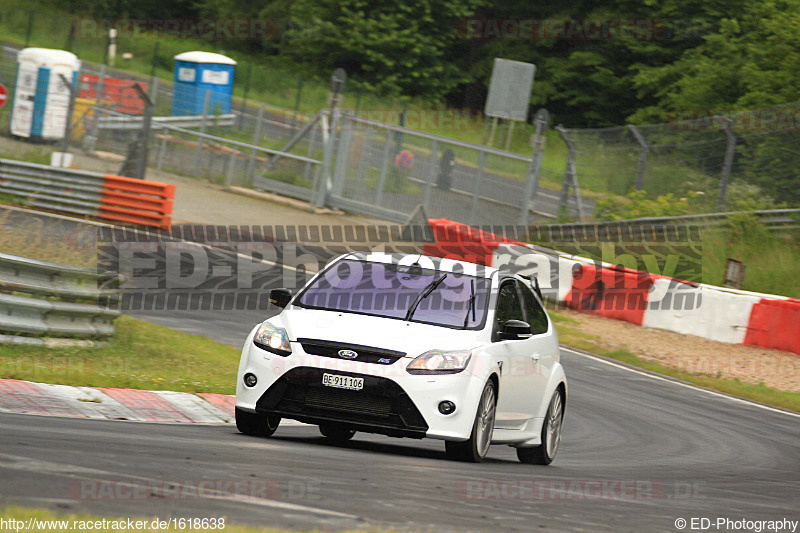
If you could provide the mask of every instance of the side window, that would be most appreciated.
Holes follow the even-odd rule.
[[[501,286],[498,297],[493,333],[493,341],[497,341],[499,333],[502,329],[504,323],[510,319],[524,320],[524,316],[519,299],[517,289],[514,282],[506,282]]]
[[[531,327],[531,331],[533,335],[544,333],[547,331],[548,324],[546,314],[544,310],[536,299],[534,294],[531,289],[520,283],[520,290],[523,296],[523,303],[527,318],[526,320]]]

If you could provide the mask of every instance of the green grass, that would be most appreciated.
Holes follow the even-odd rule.
[[[570,317],[562,315],[557,311],[549,310],[559,336],[559,341],[564,345],[602,355],[639,368],[671,377],[703,387],[738,397],[795,411],[800,413],[800,393],[782,391],[768,387],[762,383],[758,384],[745,383],[737,379],[728,379],[701,373],[693,373],[663,365],[659,363],[645,360],[625,350],[613,350],[604,346],[594,337],[571,326],[577,322]]]
[[[234,393],[239,351],[206,338],[139,321],[122,315],[115,322],[118,334],[102,345],[88,348],[80,346],[56,348],[0,345],[0,377],[76,386],[94,386],[196,392]]]
[[[2,253],[46,261],[77,266],[92,267],[97,266],[97,254],[95,240],[95,228],[84,226],[65,233],[62,240],[57,241],[51,236],[58,231],[58,222],[46,226],[41,219],[32,219],[23,227],[16,227],[13,231],[7,228],[8,213],[0,213],[0,249]]]

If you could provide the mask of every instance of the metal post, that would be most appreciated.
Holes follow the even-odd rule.
[[[498,125],[498,121],[499,121],[498,117],[493,117],[491,129],[488,142],[488,146],[493,146],[496,133]]]
[[[150,78],[151,84],[154,81],[158,55],[160,43],[158,40],[154,45],[153,58],[151,62]]]
[[[575,170],[576,145],[569,136],[566,129],[559,125],[555,129],[568,147],[568,157],[565,171],[564,180],[559,202],[559,212],[565,212],[567,209],[567,204],[570,186],[573,187],[575,198],[577,205],[577,212],[579,221],[583,219],[583,208],[580,196],[576,168]]]
[[[535,198],[538,191],[538,187],[545,146],[545,133],[549,124],[550,119],[549,114],[546,109],[541,109],[537,111],[534,119],[535,131],[533,145],[533,154],[530,166],[528,172],[528,177],[523,195],[520,212],[519,223],[522,226],[528,226],[529,222],[529,214],[535,205]]]
[[[635,190],[640,190],[642,189],[648,155],[649,151],[649,147],[644,137],[635,125],[627,125],[626,127],[633,135],[641,147],[640,156],[635,185]]]
[[[473,193],[473,197],[471,209],[468,222],[468,225],[473,226],[477,225],[475,221],[479,204],[479,198],[480,186],[485,173],[486,155],[486,151],[480,150],[478,174],[476,178]]]
[[[353,124],[352,119],[349,115],[345,114],[342,118],[341,134],[338,143],[336,154],[336,162],[333,174],[333,183],[330,191],[333,196],[341,196],[343,191],[349,162],[350,148],[353,137]]]
[[[316,149],[316,141],[318,128],[317,123],[319,120],[319,114],[317,114],[314,120],[315,126],[310,130],[307,154],[308,159],[314,159],[314,153]],[[304,176],[305,180],[310,182],[312,177],[312,163],[306,161],[305,166]]]
[[[66,122],[65,136],[62,148],[63,154],[68,152],[70,139],[72,128],[72,117],[74,110],[74,104],[76,88],[72,84],[63,74],[59,74],[59,77],[69,92],[69,101]]]
[[[225,186],[226,188],[230,188],[232,184],[234,171],[236,162],[237,149],[235,147],[231,147],[231,154],[228,163],[228,167],[226,175]]]
[[[94,152],[99,133],[99,129],[100,113],[99,109],[101,105],[105,78],[106,66],[102,64],[96,91],[95,110],[94,112],[95,118],[90,135],[85,136],[83,145],[85,150],[89,152]]]
[[[159,85],[160,78],[152,78],[151,89],[151,100],[154,106],[156,105]]]
[[[252,145],[258,146],[260,142],[262,125],[265,105],[262,101],[259,107],[253,139]],[[248,163],[247,176],[248,181],[251,180],[253,175],[257,151],[254,147],[251,151],[251,155]]]
[[[211,94],[211,90],[207,88],[205,96],[203,112],[200,131],[201,133],[205,133],[209,113]],[[199,177],[201,165],[201,157],[203,146],[203,138],[198,136],[196,154],[196,158],[195,177]]]
[[[141,146],[140,159],[138,163],[136,175],[132,176],[141,179],[145,179],[148,157],[148,153],[150,134],[154,107],[147,94],[141,87],[139,83],[135,83],[133,87],[145,103],[145,113],[144,113],[142,129],[140,133]]]
[[[317,207],[323,207],[327,201],[328,194],[332,185],[331,172],[331,166],[333,158],[334,147],[339,117],[339,108],[333,108],[331,112],[331,118],[330,131],[325,142],[323,161],[318,185],[319,189],[314,204]]]
[[[438,173],[437,155],[438,151],[438,140],[434,139],[432,145],[430,160],[430,174],[426,184],[425,193],[424,191],[423,207],[426,211],[430,211],[430,200],[432,192],[433,182],[436,180]]]
[[[509,120],[509,127],[506,138],[505,147],[505,151],[510,151],[511,141],[513,134],[514,129],[515,121],[511,120],[510,122]]]
[[[719,210],[723,209],[726,199],[728,185],[730,180],[730,176],[735,153],[736,137],[732,128],[732,120],[724,117],[719,117],[722,123],[722,127],[727,139],[727,144],[723,164],[720,192],[717,206]]]

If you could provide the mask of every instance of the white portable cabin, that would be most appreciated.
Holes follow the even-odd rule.
[[[63,140],[66,130],[70,98],[70,92],[59,76],[60,73],[76,87],[80,63],[77,57],[69,51],[39,48],[25,48],[18,53],[17,70],[11,114],[10,134],[34,140]]]

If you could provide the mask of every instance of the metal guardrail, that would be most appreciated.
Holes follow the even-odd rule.
[[[110,276],[91,269],[42,261],[0,253],[0,332],[5,333],[52,337],[106,337],[115,334],[113,322],[120,312],[102,307],[101,302],[115,299],[117,295],[97,288]],[[0,334],[0,342],[18,342],[14,336]],[[31,343],[36,341],[28,340],[22,342]]]
[[[653,217],[597,222],[559,224],[534,226],[532,233],[541,235],[546,234],[558,235],[561,240],[573,235],[585,238],[597,235],[616,234],[620,232],[625,232],[646,235],[661,236],[671,234],[684,228],[693,228],[712,229],[720,226],[733,215],[752,214],[771,231],[783,231],[800,229],[800,209],[782,209],[778,210],[765,210],[746,212],[730,212],[669,217]]]
[[[98,119],[98,128],[108,130],[142,130],[143,118],[131,116],[103,116]],[[162,129],[167,126],[173,126],[185,128],[198,128],[202,126],[204,117],[201,115],[197,116],[157,116],[153,117],[151,127],[154,129]],[[236,120],[236,114],[213,115],[209,115],[206,120],[206,126],[221,126],[230,127],[234,125]]]
[[[102,218],[134,224],[159,227],[169,229],[171,222],[170,216],[175,189],[172,185],[100,173],[67,169],[12,160],[0,159],[0,192],[25,200],[26,206],[51,209],[63,212]]]
[[[27,206],[40,207],[89,216],[98,216],[105,178],[103,174],[85,171],[80,171],[10,160],[0,159],[0,192],[28,199]]]

